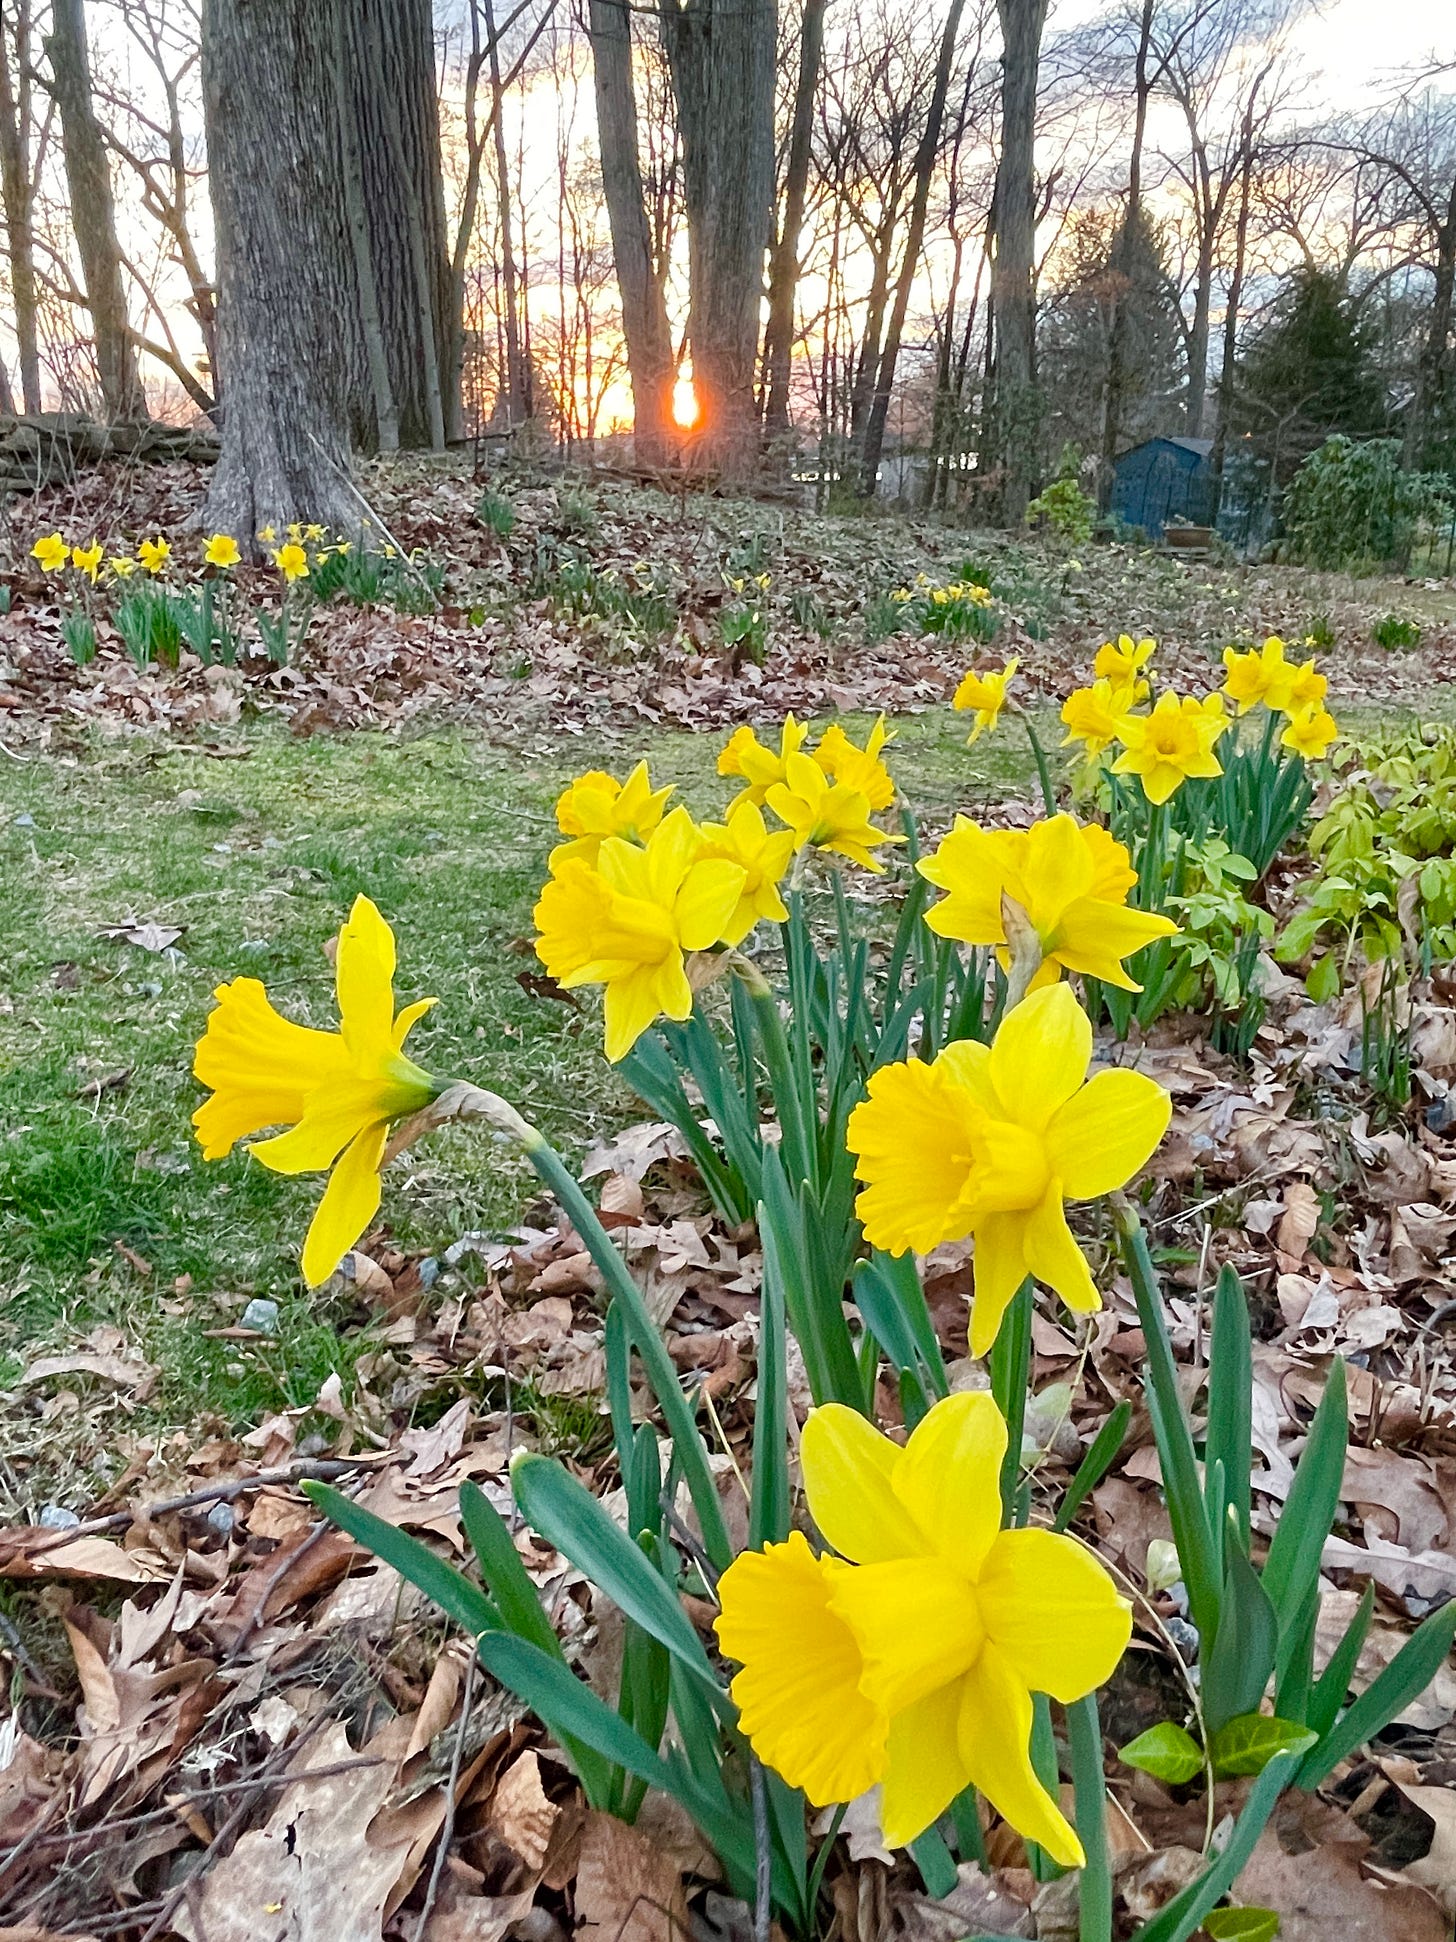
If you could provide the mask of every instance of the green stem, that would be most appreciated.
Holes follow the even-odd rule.
[[[1048,761],[1029,712],[1020,709],[1021,715],[1036,766],[1046,815],[1050,818],[1059,814],[1055,788],[1051,776]]]
[[[1112,1934],[1112,1886],[1106,1830],[1106,1793],[1101,1726],[1095,1693],[1065,1707],[1074,1792],[1076,1826],[1086,1857],[1079,1881],[1079,1942],[1109,1942]]]
[[[1007,1426],[1007,1445],[1001,1468],[1000,1483],[1004,1526],[1011,1528],[1020,1473],[1027,1387],[1030,1365],[1033,1280],[1028,1276],[1007,1308],[990,1355],[991,1392]]]

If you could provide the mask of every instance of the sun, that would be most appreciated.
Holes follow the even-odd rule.
[[[696,426],[699,420],[700,408],[691,372],[686,370],[679,374],[673,388],[672,413],[674,422],[680,429],[689,430]]]

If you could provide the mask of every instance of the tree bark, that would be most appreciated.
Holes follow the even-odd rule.
[[[770,267],[768,310],[764,347],[766,386],[764,429],[769,438],[785,438],[790,430],[789,404],[794,315],[799,269],[798,250],[805,210],[811,156],[813,113],[822,53],[826,0],[805,0],[800,35],[799,64],[784,183],[783,216]]]
[[[634,449],[638,464],[661,464],[670,449],[675,360],[662,283],[654,264],[639,153],[629,11],[626,0],[589,0],[589,20],[602,177],[622,309],[623,329],[634,404]]]
[[[1436,226],[1436,259],[1433,295],[1426,336],[1419,355],[1414,392],[1408,409],[1404,443],[1406,464],[1416,468],[1422,464],[1432,418],[1443,401],[1449,380],[1450,341],[1453,319],[1453,301],[1456,297],[1456,176],[1453,180],[1443,219]]]
[[[517,272],[512,231],[512,189],[503,122],[503,86],[492,0],[484,0],[483,9],[487,35],[488,63],[491,91],[491,108],[501,249],[502,303],[505,344],[504,368],[498,406],[503,405],[507,424],[512,425],[530,420],[534,407],[530,367],[522,348]]]
[[[1213,494],[1213,519],[1217,520],[1222,495],[1228,440],[1234,407],[1237,364],[1238,330],[1247,261],[1255,154],[1254,131],[1254,99],[1251,94],[1243,119],[1238,208],[1235,227],[1234,256],[1226,297],[1216,425],[1210,460]]]
[[[689,332],[702,450],[722,471],[751,471],[757,455],[755,388],[764,259],[770,236],[773,193],[773,118],[777,17],[775,0],[659,0],[664,42],[677,109],[683,161],[684,202],[689,234]]]
[[[29,107],[29,0],[23,0],[16,13],[15,69],[19,87],[12,82],[7,24],[0,9],[0,195],[3,199],[23,409],[30,415],[42,410],[38,340],[33,214],[28,135]]]
[[[312,520],[339,531],[358,526],[358,503],[347,484],[347,409],[353,375],[348,342],[341,347],[340,317],[353,322],[357,299],[353,266],[339,220],[341,171],[337,151],[332,72],[336,46],[335,0],[205,0],[202,27],[202,72],[218,269],[222,452],[208,495],[204,519],[250,548],[259,529]]]
[[[52,0],[52,31],[45,44],[52,71],[52,91],[59,110],[72,224],[80,257],[88,304],[92,314],[97,365],[104,411],[115,422],[147,417],[134,340],[130,330],[106,146],[94,107],[82,0]]]
[[[994,191],[995,245],[991,284],[991,306],[995,329],[990,426],[992,456],[1000,468],[999,505],[1001,524],[1016,530],[1024,523],[1036,462],[1036,431],[1039,414],[1035,385],[1035,116],[1040,52],[1047,0],[997,0],[1003,42],[1002,137]]]
[[[1098,488],[1099,503],[1105,512],[1111,504],[1115,464],[1120,436],[1130,306],[1126,300],[1131,290],[1135,244],[1142,218],[1141,174],[1150,88],[1148,65],[1156,0],[1143,0],[1135,62],[1135,112],[1126,207],[1113,262],[1112,314],[1109,341]]]
[[[866,425],[861,459],[859,489],[862,497],[872,497],[875,491],[897,361],[913,285],[922,250],[931,181],[939,151],[955,45],[964,0],[951,0],[940,42],[932,92],[916,158],[910,217],[892,311],[877,369],[875,388]]]

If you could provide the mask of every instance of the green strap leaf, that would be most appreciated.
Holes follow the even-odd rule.
[[[1342,1759],[1354,1752],[1385,1727],[1430,1684],[1445,1661],[1456,1634],[1456,1599],[1431,1613],[1364,1693],[1346,1710],[1307,1757],[1298,1774],[1298,1785],[1307,1791],[1316,1787]]]
[[[1117,1405],[1104,1422],[1086,1453],[1065,1494],[1052,1526],[1054,1531],[1066,1532],[1081,1506],[1104,1477],[1121,1449],[1132,1414],[1132,1403],[1125,1399]]]
[[[507,1525],[475,1481],[467,1480],[460,1488],[461,1523],[480,1563],[483,1577],[498,1605],[505,1628],[531,1640],[543,1650],[560,1656],[560,1645],[548,1616],[516,1550]]]
[[[1250,1487],[1253,1389],[1250,1324],[1246,1298],[1237,1272],[1226,1263],[1219,1273],[1214,1299],[1208,1386],[1208,1423],[1206,1441],[1206,1475],[1211,1475],[1216,1464],[1223,1463],[1225,1511],[1231,1511],[1241,1546],[1246,1554],[1250,1544]],[[1222,1516],[1214,1528],[1216,1537],[1223,1533]]]
[[[1281,1636],[1297,1622],[1311,1585],[1317,1581],[1323,1547],[1334,1522],[1340,1496],[1348,1434],[1344,1363],[1335,1358],[1271,1543],[1261,1579],[1278,1616]]]
[[[1222,1854],[1195,1880],[1139,1931],[1138,1942],[1188,1942],[1210,1912],[1224,1898],[1247,1863],[1283,1789],[1291,1779],[1295,1763],[1293,1756],[1285,1755],[1272,1760],[1256,1780]]]
[[[305,1494],[336,1525],[365,1546],[425,1594],[471,1636],[503,1629],[506,1622],[498,1606],[465,1576],[416,1539],[361,1506],[330,1485],[310,1480],[301,1486]]]
[[[1226,1722],[1257,1711],[1275,1664],[1279,1627],[1274,1608],[1245,1553],[1236,1545],[1229,1547],[1218,1628],[1203,1668],[1203,1706],[1208,1729],[1215,1733]]]

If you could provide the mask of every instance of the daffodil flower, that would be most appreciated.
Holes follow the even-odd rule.
[[[310,568],[305,548],[295,540],[290,540],[277,549],[272,562],[289,585],[309,577]]]
[[[836,1554],[817,1556],[802,1533],[739,1556],[719,1580],[718,1640],[725,1656],[741,1665],[731,1685],[744,1733],[760,1759],[819,1806],[851,1800],[879,1785],[881,1827],[887,1846],[902,1847],[917,1839],[967,1786],[975,1786],[1012,1827],[1068,1868],[1085,1861],[1078,1837],[1030,1763],[1034,1691],[1071,1704],[1107,1681],[1129,1643],[1130,1609],[1095,1556],[1072,1538],[1037,1528],[1001,1531],[998,1479],[1008,1431],[990,1395],[964,1391],[936,1403],[901,1448],[846,1406],[830,1403],[810,1413],[802,1435],[804,1489],[815,1525]]]
[[[602,840],[611,835],[633,843],[644,843],[661,822],[667,801],[673,792],[671,785],[653,792],[646,761],[638,763],[624,783],[606,771],[590,771],[577,778],[559,797],[555,806],[558,827],[569,840],[552,851],[549,865],[556,873],[565,862],[573,859],[595,864]]]
[[[223,570],[231,569],[239,563],[242,556],[237,542],[230,534],[216,533],[208,539],[204,552],[204,560],[207,565]]]
[[[1009,686],[1019,666],[1019,658],[1012,656],[1002,670],[981,675],[971,669],[964,676],[953,697],[953,707],[958,711],[975,710],[974,724],[968,740],[971,745],[984,733],[994,729],[1006,704]]]
[[[1124,716],[1119,730],[1125,749],[1113,764],[1113,773],[1138,775],[1149,802],[1163,804],[1188,778],[1216,777],[1223,772],[1213,747],[1228,724],[1217,695],[1200,700],[1165,691],[1147,716]]]
[[[745,873],[737,907],[721,932],[721,942],[736,948],[760,920],[786,923],[789,915],[778,887],[794,852],[795,842],[792,830],[769,831],[759,807],[741,796],[730,808],[723,824],[704,824],[701,829],[703,860],[720,859],[738,865]]]
[[[1295,668],[1289,687],[1285,708],[1286,713],[1293,715],[1313,704],[1323,704],[1328,690],[1328,678],[1317,670],[1314,659],[1310,658]]]
[[[1280,737],[1280,744],[1309,762],[1323,759],[1340,734],[1333,716],[1318,702],[1313,702],[1292,713],[1287,727]]]
[[[1073,691],[1065,700],[1059,718],[1067,730],[1062,743],[1063,747],[1079,743],[1083,745],[1089,758],[1094,757],[1119,738],[1121,718],[1129,712],[1132,702],[1129,690],[1116,686],[1108,677],[1098,677],[1092,684]]]
[[[1142,674],[1156,651],[1156,639],[1144,638],[1135,642],[1128,634],[1121,634],[1115,643],[1106,641],[1098,648],[1093,667],[1094,678],[1107,678],[1115,687],[1128,691],[1131,706],[1146,698],[1149,692],[1149,684]]]
[[[1275,713],[1288,710],[1296,680],[1306,680],[1305,670],[1292,667],[1286,660],[1284,641],[1271,635],[1260,648],[1241,652],[1231,646],[1223,650],[1226,677],[1223,690],[1237,706],[1237,713],[1242,716],[1261,703]],[[1308,666],[1310,676],[1314,673],[1312,661]]]
[[[873,854],[875,847],[905,841],[903,836],[888,835],[872,824],[870,802],[863,793],[840,782],[832,783],[812,757],[794,754],[785,763],[786,779],[767,788],[767,805],[793,833],[795,849],[815,848],[844,856],[877,873],[885,867]]]
[[[1040,939],[1042,961],[1030,988],[1057,981],[1064,969],[1130,990],[1141,989],[1123,967],[1123,960],[1158,938],[1176,935],[1177,927],[1169,918],[1127,907],[1127,895],[1137,880],[1127,849],[1097,824],[1080,825],[1066,813],[1037,822],[1028,831],[988,830],[961,816],[933,855],[918,865],[920,875],[949,894],[926,913],[926,924],[940,935],[978,946],[996,946],[1004,966],[1009,964],[1002,903],[1003,893],[1023,909]]]
[[[150,575],[158,576],[164,573],[170,560],[171,550],[169,542],[160,536],[155,539],[143,539],[137,546],[137,558]]]
[[[128,579],[135,573],[138,563],[132,556],[121,555],[108,558],[107,567],[110,574],[119,579]]]
[[[783,724],[777,753],[760,742],[751,726],[742,726],[735,730],[717,760],[717,771],[720,776],[742,778],[748,786],[739,798],[762,804],[771,785],[785,781],[787,759],[802,750],[808,732],[807,725],[798,723],[790,713]]]
[[[337,1033],[301,1026],[279,1015],[258,979],[238,978],[220,987],[194,1062],[194,1074],[212,1093],[192,1116],[205,1159],[225,1158],[236,1142],[275,1124],[291,1129],[268,1139],[250,1141],[248,1151],[280,1174],[333,1170],[307,1234],[301,1263],[309,1287],[324,1283],[371,1223],[381,1203],[380,1169],[391,1123],[428,1105],[440,1089],[402,1050],[411,1028],[435,1001],[427,997],[394,1014],[395,937],[369,898],[359,896],[339,936],[334,968],[341,1027]]]
[[[74,547],[71,552],[71,565],[95,585],[104,556],[104,549],[101,541],[95,541],[88,547]]]
[[[67,542],[59,532],[37,538],[31,549],[31,554],[46,575],[61,570],[69,564],[71,551]]]
[[[950,1045],[931,1065],[912,1060],[884,1066],[869,1079],[866,1098],[851,1115],[846,1138],[864,1187],[855,1204],[869,1243],[891,1253],[926,1252],[945,1241],[973,1238],[974,1292],[969,1345],[974,1355],[986,1355],[996,1338],[1005,1309],[1028,1274],[1052,1287],[1073,1311],[1092,1312],[1102,1305],[1093,1278],[1066,1221],[1063,1202],[1095,1198],[1125,1185],[1151,1156],[1167,1127],[1171,1109],[1167,1093],[1144,1074],[1117,1067],[1086,1078],[1092,1047],[1091,1025],[1066,984],[1058,983],[1033,992],[1004,1017],[990,1047],[968,1040]]]
[[[882,811],[894,803],[895,784],[880,755],[890,736],[882,713],[871,730],[863,750],[854,744],[838,723],[829,725],[813,753],[813,760],[831,779],[863,794],[874,812]]]
[[[569,989],[592,983],[604,986],[605,1052],[610,1061],[620,1060],[658,1016],[684,1020],[691,1011],[693,991],[686,970],[685,955],[721,942],[739,907],[746,875],[742,867],[721,858],[701,858],[702,836],[686,809],[678,808],[657,826],[643,849],[614,836],[602,841],[596,866],[569,859],[545,885],[534,913],[538,956],[548,973]]]

